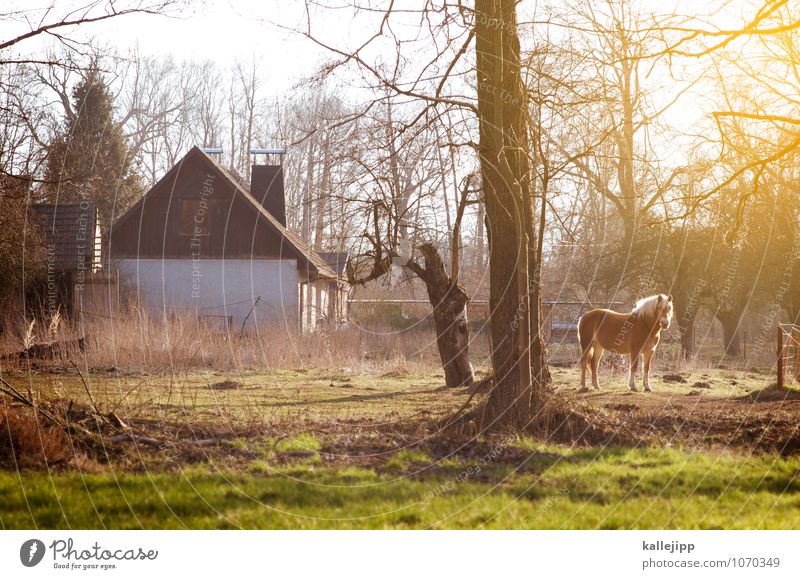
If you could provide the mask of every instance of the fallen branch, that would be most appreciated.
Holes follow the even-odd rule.
[[[136,435],[133,433],[125,433],[108,438],[109,442],[116,443],[118,442],[131,441],[135,443],[140,443],[160,448],[170,446],[170,444],[165,441],[149,437]]]
[[[100,419],[108,425],[121,430],[127,430],[128,427],[114,411],[107,414],[100,411],[94,400],[87,382],[82,372],[75,362],[71,359],[69,359],[70,364],[74,367],[80,378],[88,397],[91,408],[95,417]]]
[[[0,386],[0,392],[21,403],[26,406],[30,407],[36,413],[40,414],[54,425],[64,428],[65,424],[54,416],[54,415],[43,409],[38,407],[35,403],[32,396],[28,397],[22,394],[12,385],[7,381],[0,377],[0,382],[3,386]]]
[[[82,352],[85,351],[85,338],[81,337],[75,340],[46,342],[34,344],[22,350],[3,356],[4,360],[21,358],[36,359],[52,359],[61,356],[65,356],[71,351],[78,350]]]
[[[94,444],[102,444],[103,440],[99,434],[90,431],[79,424],[69,421],[66,415],[62,419],[54,414],[36,404],[31,393],[26,396],[19,392],[15,387],[2,377],[0,377],[0,394],[4,394],[24,405],[32,409],[37,416],[41,416],[51,424],[62,429],[68,433],[75,432]]]

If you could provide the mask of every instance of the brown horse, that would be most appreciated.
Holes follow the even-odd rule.
[[[578,322],[578,333],[582,352],[581,363],[581,392],[589,391],[586,385],[586,369],[591,364],[593,388],[599,389],[598,374],[598,365],[604,349],[619,354],[628,354],[630,358],[630,367],[629,388],[636,392],[635,376],[640,356],[644,357],[644,391],[652,392],[649,382],[650,363],[660,339],[661,330],[669,327],[672,319],[673,307],[671,295],[659,294],[638,300],[634,309],[629,313],[620,313],[605,309],[594,309],[583,315]]]

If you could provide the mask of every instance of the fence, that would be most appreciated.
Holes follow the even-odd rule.
[[[797,383],[800,379],[800,326],[792,324],[778,324],[777,349],[777,384],[779,389],[785,388],[787,380],[791,383]]]
[[[432,329],[431,308],[429,300],[425,299],[349,299],[348,305],[352,320],[359,325],[374,325],[395,327],[401,329],[409,327],[426,328]],[[566,343],[577,343],[577,323],[580,316],[592,307],[620,308],[624,302],[613,301],[591,304],[581,301],[559,300],[542,300],[542,328],[547,342]],[[485,331],[491,316],[490,304],[488,299],[471,299],[467,306],[467,316],[474,332]]]

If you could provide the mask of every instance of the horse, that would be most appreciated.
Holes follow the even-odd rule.
[[[626,354],[630,356],[629,389],[637,392],[635,378],[640,356],[644,357],[644,376],[643,383],[645,392],[652,392],[649,382],[649,371],[652,357],[660,340],[661,331],[667,329],[672,321],[673,310],[672,295],[658,294],[638,300],[631,313],[620,313],[605,309],[593,309],[582,316],[578,323],[578,335],[582,353],[581,360],[581,393],[589,390],[586,384],[586,368],[591,364],[593,389],[600,389],[598,378],[598,365],[604,349],[619,354]]]

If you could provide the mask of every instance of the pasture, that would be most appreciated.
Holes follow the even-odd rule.
[[[0,529],[798,529],[800,517],[800,1],[722,1],[693,4],[624,0],[413,2],[350,1],[220,2],[105,0],[34,3],[11,0],[0,21],[0,284]],[[237,552],[216,552],[219,562],[262,564],[260,551],[236,545]],[[41,561],[41,543],[27,538],[19,562],[27,567]],[[563,568],[575,546],[564,541],[564,551],[550,553]],[[485,548],[494,576],[506,560]],[[340,557],[346,577],[358,576],[352,558]]]
[[[479,436],[440,429],[467,398],[465,390],[443,388],[442,371],[420,364],[406,370],[314,369],[226,372],[192,370],[152,373],[94,370],[82,376],[70,369],[8,372],[3,378],[36,392],[39,399],[69,401],[69,410],[91,430],[91,420],[76,410],[90,408],[121,418],[131,436],[104,437],[115,442],[89,450],[65,440],[53,440],[49,457],[3,448],[0,490],[4,504],[0,521],[3,528],[781,528],[796,528],[800,522],[800,431],[800,394],[774,390],[774,374],[766,369],[679,368],[653,371],[653,394],[627,392],[625,368],[603,367],[601,392],[579,393],[579,372],[574,365],[551,368],[558,398],[591,420],[592,430],[541,442],[519,434]]]

